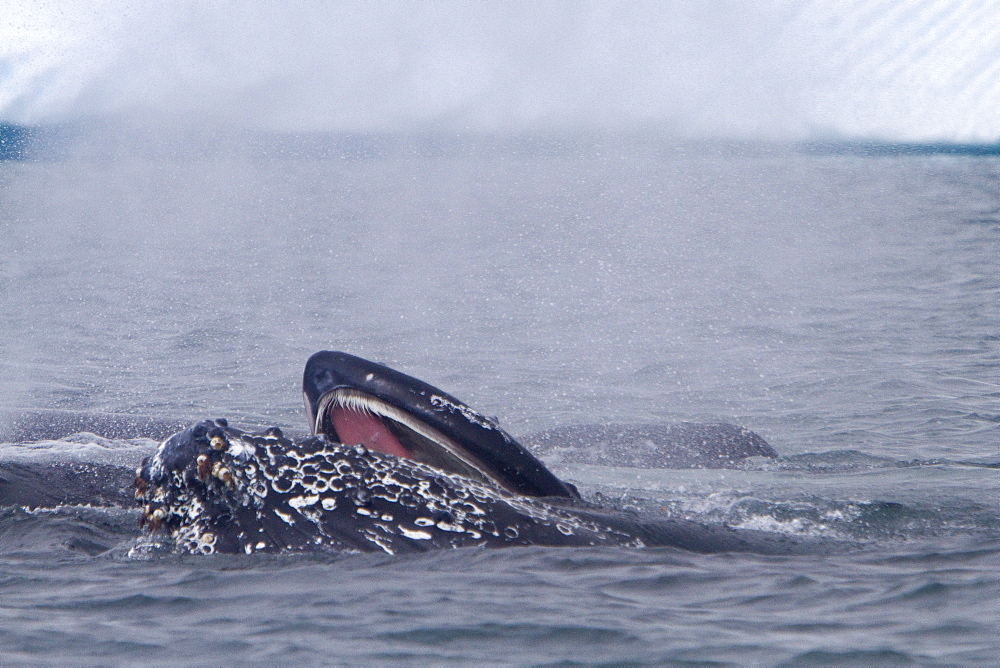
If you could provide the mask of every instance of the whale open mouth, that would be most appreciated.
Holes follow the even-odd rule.
[[[348,445],[362,444],[371,450],[421,463],[444,471],[480,481],[513,493],[528,496],[577,497],[575,490],[552,474],[545,465],[496,424],[449,394],[425,382],[380,364],[342,352],[320,351],[310,357],[303,373],[303,398],[312,433]]]
[[[458,443],[413,415],[370,394],[352,388],[337,388],[325,394],[318,402],[315,414],[314,432],[346,445],[363,445],[371,450],[423,463],[448,472],[457,474],[506,489],[510,489],[505,481],[490,473],[489,469]]]

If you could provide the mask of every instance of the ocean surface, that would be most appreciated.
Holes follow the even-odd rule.
[[[700,555],[674,549],[469,549],[410,556],[370,554],[127,558],[139,512],[107,507],[0,508],[0,663],[56,663],[645,664],[994,664],[1000,662],[1000,160],[995,156],[826,153],[789,147],[679,143],[641,137],[437,144],[431,140],[335,144],[316,151],[253,148],[225,137],[207,151],[197,138],[152,147],[65,151],[58,159],[0,164],[0,409],[130,414],[185,422],[224,416],[239,424],[305,428],[299,379],[305,359],[318,349],[342,350],[379,361],[443,388],[522,435],[562,425],[721,420],[743,424],[765,437],[783,457],[733,470],[662,470],[552,463],[553,469],[597,502],[748,528],[842,540],[857,548],[823,556]],[[33,447],[66,458],[143,445],[78,435]]]

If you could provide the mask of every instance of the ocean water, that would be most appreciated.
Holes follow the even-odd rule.
[[[663,470],[552,463],[553,469],[600,503],[784,533],[840,539],[858,548],[821,556],[699,555],[672,549],[560,549],[460,550],[412,556],[360,555],[126,558],[138,515],[133,509],[73,506],[42,510],[0,507],[0,660],[7,662],[605,663],[984,664],[1000,662],[1000,167],[996,156],[826,154],[773,146],[682,144],[641,137],[439,144],[429,138],[337,144],[322,152],[263,150],[235,142],[211,150],[166,148],[69,152],[57,160],[0,164],[0,408],[126,414],[184,421],[223,416],[246,425],[305,426],[298,384],[305,359],[319,348],[343,350],[388,364],[441,387],[498,419],[515,436],[567,424],[726,420],[761,433],[783,457],[737,470]],[[56,452],[124,445],[78,436],[38,447]]]

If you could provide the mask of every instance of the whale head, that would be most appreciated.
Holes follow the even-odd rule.
[[[418,462],[493,485],[512,493],[528,496],[577,496],[574,488],[558,479],[536,458],[501,428],[494,419],[484,416],[456,398],[425,382],[385,366],[342,352],[320,351],[308,359],[303,376],[303,392],[311,433],[345,445],[363,445],[368,449]]]

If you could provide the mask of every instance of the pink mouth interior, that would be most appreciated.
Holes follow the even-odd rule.
[[[380,418],[369,413],[349,409],[337,406],[330,410],[330,419],[339,441],[346,445],[352,445],[361,444],[372,450],[405,458],[412,458],[412,453],[400,443],[396,437],[384,424]]]

